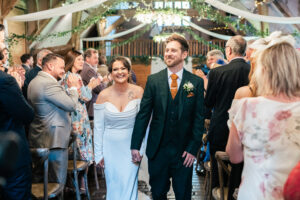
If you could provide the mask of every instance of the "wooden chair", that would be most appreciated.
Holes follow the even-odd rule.
[[[229,164],[229,157],[227,153],[225,152],[217,151],[215,155],[217,161],[218,167],[219,182],[220,186],[219,188],[214,188],[212,192],[213,198],[216,200],[226,200],[228,195],[228,187],[225,187],[223,174],[224,170],[225,172],[228,177],[230,176],[231,168]],[[228,186],[228,183],[225,185]],[[228,180],[229,182],[229,177]]]
[[[48,157],[51,151],[47,148],[37,148],[35,149],[30,149],[32,157],[33,168],[35,168],[39,165],[37,164],[41,162],[43,163],[43,183],[32,183],[32,191],[31,189],[33,199],[43,199],[47,200],[49,198],[53,198],[58,197],[58,199],[62,199],[63,200],[63,190],[64,186],[63,184],[55,183],[48,183]]]
[[[77,135],[73,133],[72,133],[70,142],[71,142],[73,153],[73,158],[72,160],[68,160],[68,169],[67,171],[69,176],[72,180],[72,182],[74,186],[76,194],[76,199],[79,200],[81,199],[79,187],[78,178],[78,174],[81,172],[83,172],[85,187],[86,191],[85,193],[87,197],[88,200],[90,199],[90,195],[88,187],[87,173],[87,169],[89,166],[89,162],[85,161],[77,160],[77,140],[76,142]]]
[[[212,187],[211,183],[212,184],[211,167],[211,162],[209,161],[204,163],[204,167],[206,171],[204,183],[205,195],[205,200],[211,200]]]

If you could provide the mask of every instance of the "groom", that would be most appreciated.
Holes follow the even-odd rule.
[[[188,43],[181,35],[173,34],[166,40],[166,45],[164,58],[167,68],[155,74],[149,76],[147,82],[141,104],[140,110],[137,116],[132,136],[131,145],[132,158],[133,162],[140,162],[141,158],[139,151],[148,126],[149,121],[152,113],[152,118],[146,152],[148,159],[148,167],[149,171],[152,196],[154,200],[167,199],[167,193],[170,188],[170,180],[172,177],[172,185],[177,200],[186,200],[191,199],[192,171],[195,158],[201,142],[204,129],[203,104],[204,88],[202,79],[183,69],[184,60],[188,55]]]

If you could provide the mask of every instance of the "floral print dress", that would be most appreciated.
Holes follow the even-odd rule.
[[[72,74],[76,75],[80,80],[81,86],[80,90],[79,88],[78,90],[79,98],[78,104],[76,106],[76,111],[72,112],[71,113],[72,131],[77,134],[80,136],[78,137],[77,138],[77,145],[79,149],[80,157],[81,160],[89,161],[93,161],[94,159],[93,147],[92,138],[92,132],[88,116],[85,102],[89,101],[92,97],[92,94],[90,89],[86,86],[84,86],[81,78],[79,74],[75,74],[70,72],[67,72],[63,77],[61,83],[64,88],[68,91],[68,86],[67,84],[69,75]]]
[[[283,199],[283,187],[291,170],[300,160],[300,102],[285,103],[276,101],[263,97],[257,97],[255,98],[246,98],[238,100],[234,100],[231,108],[229,111],[229,119],[228,124],[230,128],[233,122],[237,129],[239,137],[243,146],[244,166],[241,184],[239,188],[238,200],[272,200]]]

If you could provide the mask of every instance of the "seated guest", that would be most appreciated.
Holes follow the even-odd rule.
[[[56,182],[64,184],[66,179],[68,159],[68,154],[67,150],[71,131],[71,122],[69,112],[72,112],[76,110],[76,106],[78,102],[78,92],[77,92],[79,80],[76,76],[72,75],[69,76],[68,83],[69,89],[67,94],[63,87],[57,82],[62,78],[65,73],[64,69],[65,65],[63,58],[59,55],[50,53],[43,58],[42,63],[42,69],[34,79],[30,83],[28,89],[28,100],[34,109],[35,113],[34,119],[29,128],[29,142],[31,147],[36,148],[49,148],[51,149],[49,157],[49,182]]]
[[[276,45],[274,42],[261,53],[259,55],[255,72],[255,76],[257,83],[257,93],[259,97],[245,98],[235,101],[232,106],[229,112],[230,117],[228,123],[230,127],[230,132],[228,142],[226,149],[232,163],[238,163],[244,160],[244,166],[242,176],[242,182],[239,188],[238,199],[244,200],[263,199],[283,199],[283,187],[288,175],[292,169],[300,160],[300,131],[299,127],[300,105],[300,55],[290,43],[280,40]]]
[[[83,67],[84,62],[83,55],[79,52],[75,50],[70,50],[65,57],[66,64],[65,67],[66,74],[63,76],[61,84],[66,90],[70,89],[68,84],[70,75],[76,76],[79,80],[80,87],[78,90],[79,97],[75,112],[71,112],[72,131],[78,135],[77,140],[77,145],[79,149],[79,154],[81,160],[89,161],[91,164],[94,160],[92,131],[91,129],[86,107],[85,103],[92,98],[92,91],[96,86],[100,84],[100,80],[92,78],[87,86],[83,86],[82,80],[79,74]],[[84,179],[82,176],[81,183],[81,188],[84,188]]]
[[[25,80],[23,88],[22,87],[23,94],[27,100],[27,90],[30,82],[37,76],[38,72],[42,70],[42,61],[45,56],[50,53],[53,53],[50,50],[44,49],[40,51],[39,51],[37,55],[37,62],[36,66],[29,70],[25,75]]]
[[[32,67],[33,65],[33,56],[29,54],[23,54],[20,59],[21,59],[22,65],[22,66],[27,73]]]
[[[0,70],[0,115],[0,136],[2,139],[5,135],[10,134],[8,131],[14,131],[18,135],[20,139],[18,149],[18,155],[16,163],[13,169],[8,173],[0,170],[0,177],[4,177],[6,184],[0,188],[0,199],[10,200],[15,199],[21,199],[27,200],[31,199],[31,158],[29,148],[25,134],[24,126],[30,123],[33,119],[34,114],[32,109],[25,99],[22,94],[19,86],[15,78],[11,76]]]
[[[97,79],[99,78],[99,74],[97,72],[97,66],[99,61],[98,58],[98,51],[94,49],[90,48],[89,50],[88,48],[84,54],[84,60],[85,60],[82,71],[80,73],[83,83],[85,86],[88,85],[92,77],[93,78]],[[89,118],[91,120],[93,120],[94,115],[93,114],[93,105],[96,101],[99,93],[105,88],[105,84],[102,83],[100,84],[92,90],[92,99],[86,104],[88,112]]]

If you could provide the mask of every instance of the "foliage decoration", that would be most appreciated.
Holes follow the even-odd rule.
[[[222,51],[224,54],[224,49],[218,45],[213,44],[209,41],[208,41],[201,37],[197,34],[189,27],[185,27],[185,29],[188,33],[192,35],[194,39],[204,44],[209,46],[213,49],[218,49]]]
[[[156,35],[153,37],[153,41],[157,42],[160,43],[158,42],[162,42],[166,41],[167,38],[173,34],[174,33],[163,33]],[[183,37],[185,36],[180,33],[175,33],[182,36]]]
[[[208,18],[208,19],[216,22],[221,24],[224,23],[226,27],[231,26],[236,30],[244,31],[247,35],[249,34],[257,36],[263,36],[268,35],[268,32],[261,31],[257,30],[252,26],[248,24],[242,23],[240,18],[232,18],[232,16],[225,16],[221,14],[218,10],[214,8],[210,5],[206,3],[205,4],[205,0],[189,0],[191,3],[192,7],[196,9],[198,12],[200,16],[201,17],[197,19],[200,20],[203,18]]]
[[[36,36],[21,34],[23,35],[20,35],[13,33],[6,39],[6,43],[7,42],[9,47],[10,47],[17,44],[19,40],[24,39],[31,42],[35,41],[39,42],[44,40],[48,38],[54,38],[63,37],[69,34],[72,34],[77,33],[84,30],[90,26],[96,23],[100,20],[106,17],[106,16],[115,14],[118,12],[114,9],[107,9],[106,11],[99,15],[94,16],[90,16],[84,20],[77,26],[70,30],[60,32],[45,34],[47,35],[36,35]]]

